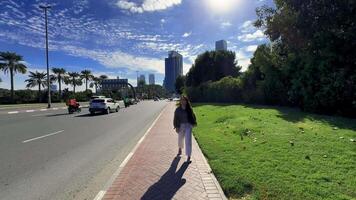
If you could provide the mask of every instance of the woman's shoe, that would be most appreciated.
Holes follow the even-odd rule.
[[[190,163],[191,161],[191,157],[189,155],[187,158],[187,162]]]
[[[177,155],[181,155],[182,154],[182,150],[180,148]]]

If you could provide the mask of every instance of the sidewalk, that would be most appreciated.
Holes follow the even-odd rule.
[[[177,135],[173,129],[172,121],[175,107],[174,103],[169,103],[157,121],[153,126],[127,163],[122,169],[102,199],[109,200],[133,200],[137,199],[154,200],[166,200],[170,199],[183,200],[196,200],[200,199],[219,200],[226,199],[221,189],[194,138],[193,143],[192,162],[189,164],[185,162],[187,156],[176,157],[177,151]]]

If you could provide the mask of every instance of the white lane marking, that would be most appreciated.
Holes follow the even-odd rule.
[[[103,191],[103,190],[99,192],[94,199],[95,200],[101,200],[104,196],[106,192],[107,191]]]
[[[34,112],[36,110],[26,110],[27,113]]]
[[[20,112],[18,111],[10,111],[12,112],[8,112],[8,114],[16,114]]]
[[[66,109],[68,107],[61,107],[61,109]]]
[[[32,117],[45,116],[53,113],[43,113],[45,114],[41,114],[31,115]]]
[[[134,154],[136,150],[147,135],[156,123],[160,117],[167,107],[167,105],[166,105],[151,125],[147,130],[145,133],[137,143],[133,149],[126,157],[119,167],[114,173],[109,180],[105,185],[103,190],[99,191],[99,192],[94,199],[95,200],[102,200],[102,199],[107,191],[111,186],[112,184],[119,175],[121,171]]]
[[[59,131],[45,135],[38,137],[26,140],[21,143],[25,143],[40,139],[51,136],[58,134],[64,131],[65,130],[60,130],[62,131]]]
[[[47,111],[49,109],[40,109],[40,111]]]
[[[133,155],[133,152],[130,152],[123,162],[121,163],[119,167],[122,168],[124,167]]]
[[[52,108],[52,110],[58,110],[58,108]]]

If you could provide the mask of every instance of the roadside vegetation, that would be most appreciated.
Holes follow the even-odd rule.
[[[286,0],[276,0],[274,7],[263,6],[257,9],[257,19],[254,24],[258,28],[265,30],[265,34],[271,42],[259,45],[251,59],[251,63],[246,71],[242,72],[234,52],[230,51],[208,51],[199,55],[185,77],[179,77],[176,86],[178,92],[184,91],[194,102],[223,102],[274,105],[297,107],[305,111],[322,114],[339,115],[356,118],[356,72],[355,68],[356,58],[355,46],[356,24],[354,19],[356,6],[353,0],[336,1],[326,0],[317,1],[313,0],[294,1]],[[181,79],[186,80],[182,87]]]
[[[269,199],[278,200],[293,199],[297,200],[304,199],[312,200],[316,199],[343,200],[356,199],[356,142],[356,120],[339,117],[335,117],[304,113],[296,109],[283,107],[277,107],[221,104],[210,105],[196,104],[194,108],[198,119],[198,126],[193,130],[198,142],[209,162],[226,195],[232,199]]]

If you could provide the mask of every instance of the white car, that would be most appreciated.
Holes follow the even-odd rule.
[[[110,98],[97,98],[90,101],[89,110],[90,114],[94,114],[97,112],[99,112],[108,114],[114,111],[117,112],[118,112],[120,108],[125,108],[124,101],[116,101]]]

